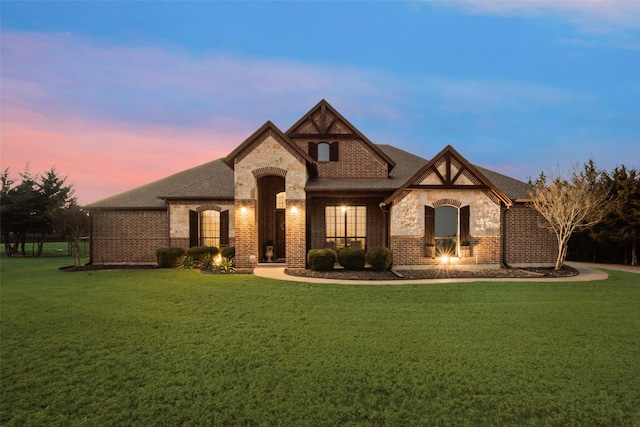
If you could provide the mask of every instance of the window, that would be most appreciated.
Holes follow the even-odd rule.
[[[286,207],[286,192],[281,192],[276,194],[276,209],[285,209]]]
[[[339,143],[337,142],[327,143],[329,142],[321,142],[317,143],[313,142],[308,142],[308,152],[310,157],[314,160],[321,162],[331,162],[338,161],[339,157]]]
[[[451,206],[443,206],[436,208],[425,206],[425,232],[424,236],[425,250],[425,256],[429,258],[448,256],[470,256],[470,206],[463,206],[459,208]]]
[[[435,249],[436,257],[444,257],[442,256],[454,257],[458,256],[458,209],[452,206],[442,206],[435,209]]]
[[[366,206],[325,206],[326,235],[326,245],[337,250],[346,247],[366,249]]]
[[[200,240],[200,244],[204,246],[211,246],[220,247],[220,212],[213,210],[206,210],[201,213],[200,229],[201,227]]]
[[[330,144],[329,144],[325,142],[322,142],[317,145],[317,160],[320,161],[330,161]]]

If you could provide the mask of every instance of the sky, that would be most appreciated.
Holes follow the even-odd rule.
[[[16,178],[27,166],[32,173],[43,173],[53,167],[73,185],[79,204],[87,204],[227,155],[269,119],[284,132],[323,98],[376,144],[390,144],[428,159],[450,144],[470,162],[524,181],[543,172],[594,160],[599,168],[609,171],[619,165],[640,169],[640,1],[581,1],[499,0],[423,1],[11,1],[0,0],[0,109],[1,167]]]

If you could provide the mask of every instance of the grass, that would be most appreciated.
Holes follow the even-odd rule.
[[[587,283],[490,283],[376,286],[311,285],[262,279],[247,275],[206,275],[187,270],[57,272],[57,267],[72,263],[67,259],[1,259],[2,314],[0,422],[5,425],[99,425],[377,426],[497,425],[604,426],[639,426],[640,420],[640,280],[637,274],[611,272],[608,281]]]

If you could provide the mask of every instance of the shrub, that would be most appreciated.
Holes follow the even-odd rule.
[[[234,246],[230,246],[224,248],[221,253],[224,258],[231,261],[235,258],[235,248]]]
[[[160,248],[156,250],[156,255],[158,266],[162,268],[176,268],[186,253],[185,249],[176,247],[171,247],[169,248]]]
[[[338,253],[338,260],[341,265],[347,270],[363,270],[365,265],[365,254],[364,250],[355,248],[342,248]]]
[[[333,270],[336,260],[336,253],[331,249],[326,248],[324,249],[311,249],[308,253],[307,257],[307,261],[311,270],[318,271],[328,271]]]
[[[390,249],[382,246],[378,246],[370,249],[367,253],[366,258],[367,262],[371,265],[372,269],[376,271],[383,271],[388,270],[392,263],[392,255]]]
[[[218,247],[204,246],[195,246],[190,248],[187,252],[187,256],[192,258],[194,262],[195,261],[202,262],[208,257],[212,258],[216,256],[220,253]]]

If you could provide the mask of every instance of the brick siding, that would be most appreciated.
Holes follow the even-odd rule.
[[[287,200],[286,217],[286,259],[287,267],[292,268],[304,268],[306,264],[306,242],[307,238],[306,233],[306,200]]]
[[[522,203],[517,203],[505,212],[506,222],[506,260],[508,264],[529,263],[555,263],[557,255],[557,243],[555,235],[552,231],[541,226],[546,222],[542,216],[532,208]]]
[[[92,257],[91,261],[95,264],[146,263],[156,263],[156,250],[161,247],[169,246],[168,229],[168,216],[166,211],[94,210],[91,212],[92,224]]]
[[[251,262],[250,257],[255,256],[258,262],[258,232],[256,224],[256,200],[246,199],[244,200],[236,200],[235,205],[236,233],[235,237],[236,249],[236,256],[235,258],[236,266],[240,271],[249,270],[256,266]]]
[[[424,239],[422,236],[392,236],[390,248],[393,256],[393,264],[397,266],[406,265],[406,266],[417,265],[437,265],[441,264],[440,258],[426,257]],[[470,239],[470,251],[469,256],[463,256],[456,260],[456,264],[500,264],[500,236],[488,236],[486,237],[475,237]]]
[[[330,138],[309,138],[307,139],[296,139],[295,142],[301,149],[308,153],[308,146],[309,142],[317,143],[322,142],[333,142],[337,141],[339,145],[339,152],[338,161],[317,162],[318,178],[352,178],[385,179],[388,175],[387,164],[381,159],[363,142],[357,139],[347,138],[341,138],[333,140]]]

